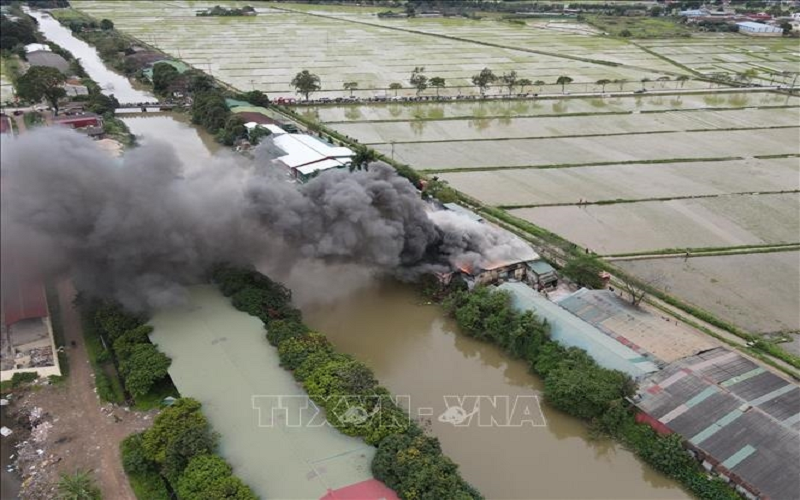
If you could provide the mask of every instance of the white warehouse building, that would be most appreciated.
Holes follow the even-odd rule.
[[[761,23],[751,22],[740,22],[736,24],[739,28],[739,33],[752,36],[781,36],[783,33],[783,29],[777,26],[774,26]]]

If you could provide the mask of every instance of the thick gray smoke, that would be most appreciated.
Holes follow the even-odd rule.
[[[80,288],[99,295],[115,297],[128,307],[139,309],[159,306],[182,300],[185,285],[199,282],[214,262],[254,263],[266,260],[273,266],[288,268],[300,260],[362,266],[371,272],[410,276],[430,270],[443,270],[464,262],[479,264],[482,255],[493,261],[527,250],[518,242],[457,215],[432,215],[414,188],[387,166],[373,165],[368,172],[329,172],[300,187],[264,168],[246,168],[233,159],[215,158],[204,166],[185,169],[170,147],[163,144],[143,146],[127,152],[123,160],[112,159],[90,140],[69,130],[42,129],[2,143],[2,242],[4,255],[24,256],[13,264],[49,274],[70,273]],[[259,165],[274,152],[261,150]]]

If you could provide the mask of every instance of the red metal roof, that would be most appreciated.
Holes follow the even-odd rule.
[[[3,319],[5,326],[9,326],[21,320],[46,317],[49,315],[47,305],[44,286],[40,281],[33,279],[21,279],[15,269],[8,256],[4,256],[2,279],[2,299]]]
[[[319,500],[400,500],[395,492],[376,479],[372,479],[340,488],[336,490],[329,490],[327,494]]]

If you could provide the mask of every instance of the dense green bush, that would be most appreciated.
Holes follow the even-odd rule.
[[[277,346],[283,341],[289,338],[298,337],[309,332],[309,328],[299,321],[291,320],[275,320],[270,322],[267,330],[266,337],[272,346]]]
[[[251,500],[257,498],[248,486],[232,474],[231,467],[221,458],[214,454],[217,444],[217,436],[212,430],[206,418],[201,412],[201,404],[193,399],[181,398],[157,416],[151,428],[141,433],[129,436],[120,443],[123,466],[139,499],[156,500],[171,498],[165,480],[169,482],[182,500],[211,499]]]
[[[587,254],[574,257],[567,261],[567,264],[561,269],[561,273],[579,285],[589,287],[595,289],[600,289],[604,287],[604,281],[599,277],[603,269],[602,265],[597,257]]]

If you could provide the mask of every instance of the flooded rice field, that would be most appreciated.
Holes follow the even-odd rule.
[[[755,254],[731,255],[669,259],[648,259],[615,262],[620,268],[639,276],[655,273],[665,276],[662,285],[691,303],[726,321],[739,325],[748,331],[759,333],[800,330],[797,299],[800,295],[800,284],[796,278],[800,273],[800,251],[787,251]],[[789,348],[786,343],[780,345],[800,355],[800,342],[796,342]]]
[[[723,194],[742,192],[800,190],[800,169],[797,158],[753,159],[728,161],[611,165],[549,169],[508,169],[493,171],[472,171],[445,173],[438,175],[456,189],[492,205],[530,205],[556,203],[576,203],[580,201],[623,200]]]
[[[672,248],[722,247],[748,245],[796,243],[800,232],[800,193],[765,195],[728,195],[711,198],[645,202],[605,205],[545,207],[510,210],[512,214],[563,236],[569,240],[600,254],[623,253]]]

